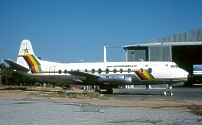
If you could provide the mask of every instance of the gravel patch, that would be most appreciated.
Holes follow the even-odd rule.
[[[107,106],[94,104],[73,102],[59,102],[41,101],[25,98],[23,99],[0,99],[0,125],[14,125],[12,124],[19,125],[48,125],[46,124],[53,125],[57,124],[64,125],[70,124],[73,125],[119,125],[117,124],[124,125],[131,125],[135,124],[144,125],[154,125],[152,124],[161,125],[190,125],[198,125],[202,124],[201,116],[198,116],[188,112],[184,112],[177,110],[178,111],[170,110],[146,109],[138,109],[133,107],[111,106]]]

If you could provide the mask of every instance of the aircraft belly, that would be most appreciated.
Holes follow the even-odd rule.
[[[160,84],[169,84],[171,81],[158,80],[154,79],[143,79],[136,75],[133,75],[132,78],[132,84],[135,85],[145,85]]]
[[[134,84],[135,85],[140,83],[142,81],[135,75],[133,75],[132,78],[132,84]]]
[[[50,82],[55,82],[68,83],[72,83],[73,82],[73,78],[75,78],[70,75],[51,75],[44,73],[36,73],[38,74],[34,74],[30,75],[31,77],[43,80],[46,80]]]

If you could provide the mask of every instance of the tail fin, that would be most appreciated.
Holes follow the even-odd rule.
[[[33,73],[39,72],[43,71],[41,69],[41,65],[39,59],[36,57],[32,48],[31,42],[28,40],[23,40],[21,44],[17,60],[17,63],[23,66],[28,68],[29,67]]]
[[[23,40],[20,47],[19,54],[17,55],[22,55],[31,54],[35,55],[34,54],[31,43],[29,40]]]

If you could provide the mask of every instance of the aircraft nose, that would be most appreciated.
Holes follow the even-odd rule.
[[[189,78],[189,73],[186,71],[185,70],[183,75],[186,79],[186,82]]]
[[[190,75],[186,70],[184,74],[184,75],[187,79],[187,82],[188,80],[190,76]]]
[[[184,76],[188,77],[189,75],[189,73],[185,71]]]

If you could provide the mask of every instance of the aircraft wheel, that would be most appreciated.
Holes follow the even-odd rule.
[[[107,94],[112,94],[113,93],[113,89],[112,88],[108,88],[107,90]]]
[[[168,96],[172,96],[173,95],[171,91],[166,91],[168,92],[164,92],[164,95]]]
[[[169,92],[168,90],[166,93],[167,96],[170,96],[171,94],[170,90]]]

